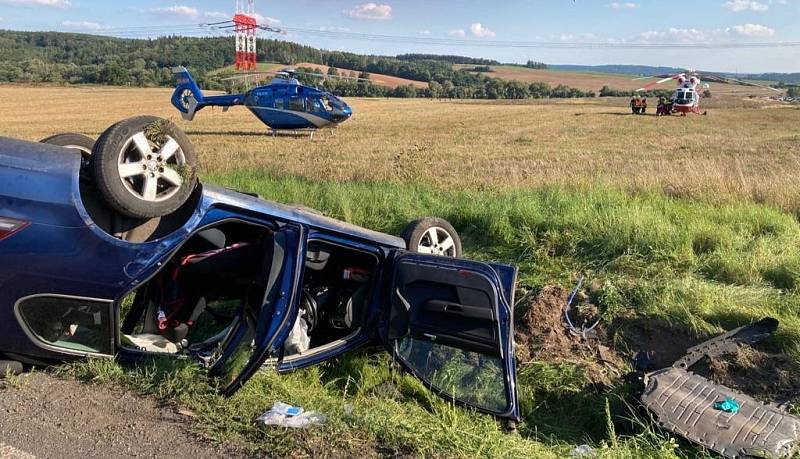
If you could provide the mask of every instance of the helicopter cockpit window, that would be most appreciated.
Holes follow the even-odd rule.
[[[305,101],[303,98],[297,97],[291,97],[289,100],[288,109],[294,111],[304,111],[305,109]]]
[[[319,99],[317,99],[309,97],[306,101],[306,109],[310,112],[322,112],[323,110],[323,106]]]
[[[332,112],[334,109],[334,107],[331,102],[328,98],[321,98],[320,103],[323,109],[328,112]]]
[[[274,101],[274,105],[273,103],[274,108],[278,109],[280,110],[285,109],[285,102],[283,97],[277,97]]]

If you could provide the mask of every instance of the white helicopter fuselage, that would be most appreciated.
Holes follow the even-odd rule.
[[[682,75],[677,78],[678,86],[672,97],[674,110],[680,113],[699,113],[700,109],[700,92],[699,94],[700,81],[699,77]]]

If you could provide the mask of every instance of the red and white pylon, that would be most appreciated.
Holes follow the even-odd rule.
[[[233,18],[236,42],[235,70],[255,71],[257,66],[256,33],[258,25],[254,9],[254,0],[236,0],[236,13]]]

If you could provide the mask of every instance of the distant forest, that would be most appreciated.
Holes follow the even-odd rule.
[[[190,69],[202,86],[212,89],[233,90],[219,83],[217,71],[233,64],[232,39],[228,37],[190,37],[172,36],[153,39],[125,39],[102,36],[53,32],[0,31],[0,82],[62,84],[92,84],[148,87],[173,85],[172,66],[183,65]],[[485,74],[453,69],[454,63],[482,66],[499,65],[498,61],[449,55],[409,54],[392,57],[323,50],[290,42],[273,40],[258,40],[258,62],[278,62],[290,65],[305,62],[325,65],[366,77],[373,72],[429,83],[425,89],[408,86],[393,88],[352,80],[303,78],[305,83],[319,85],[340,96],[506,99],[596,97],[596,93],[560,85],[552,88],[545,83],[527,83],[500,80]],[[537,61],[530,61],[523,66],[540,69],[557,68]]]
[[[171,68],[177,65],[187,66],[205,88],[226,89],[209,73],[233,64],[232,39],[225,37],[209,37],[205,38],[172,36],[153,39],[124,39],[93,35],[47,32],[0,31],[0,82],[67,84],[93,84],[146,87],[153,86],[171,86],[173,82]],[[428,88],[401,87],[393,88],[358,81],[331,79],[305,82],[321,85],[336,94],[344,96],[423,97],[510,99],[563,97],[595,97],[594,93],[563,86],[551,87],[544,83],[527,84],[514,81],[505,81],[452,68],[453,62],[495,66],[496,61],[455,56],[412,54],[395,57],[368,55],[323,50],[289,42],[273,40],[258,40],[258,62],[281,62],[289,65],[304,62],[326,65],[367,76],[371,73],[385,74],[428,83]]]

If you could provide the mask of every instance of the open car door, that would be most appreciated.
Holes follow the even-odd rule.
[[[263,271],[264,283],[263,295],[259,295],[240,308],[233,323],[228,329],[218,348],[218,356],[209,370],[209,375],[215,378],[219,381],[222,394],[228,396],[234,393],[261,368],[265,360],[280,349],[295,320],[297,311],[292,307],[299,283],[298,278],[302,270],[298,268],[304,259],[304,232],[301,227],[287,227],[275,231],[272,246],[267,249]]]
[[[398,250],[389,269],[383,325],[380,333],[390,351],[403,368],[421,380],[438,395],[448,400],[480,411],[516,421],[519,417],[516,387],[516,372],[513,339],[513,298],[517,272],[515,267],[407,252]]]

